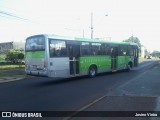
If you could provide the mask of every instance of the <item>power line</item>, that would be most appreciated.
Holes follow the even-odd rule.
[[[28,20],[24,18],[22,18],[20,17],[8,12],[2,11],[0,11],[0,14],[3,15],[8,16],[14,18],[16,18],[22,20]]]
[[[11,18],[12,19],[16,19],[22,21],[33,23],[37,24],[37,23],[26,18],[22,17],[18,16],[20,15],[13,14],[13,13],[2,10],[0,10],[0,17],[4,17],[10,19]]]

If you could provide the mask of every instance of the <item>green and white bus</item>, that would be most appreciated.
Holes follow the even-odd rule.
[[[121,42],[116,42],[104,40],[95,39],[79,38],[60,36],[56,35],[40,34],[42,35],[37,35],[31,36],[26,39],[25,50],[25,57],[26,69],[25,67],[26,74],[32,75],[45,76],[59,78],[66,78],[79,76],[88,75],[91,77],[97,76],[95,75],[99,73],[112,71],[113,72],[120,70],[125,70],[129,71],[133,68],[138,66],[138,59],[139,49],[137,45],[138,44],[133,43]]]

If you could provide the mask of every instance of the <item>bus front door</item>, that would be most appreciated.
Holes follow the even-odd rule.
[[[117,70],[117,59],[118,51],[118,47],[112,47],[111,50],[111,69],[113,72]]]
[[[69,60],[70,75],[75,76],[79,74],[79,63],[80,49],[80,45],[68,45]]]

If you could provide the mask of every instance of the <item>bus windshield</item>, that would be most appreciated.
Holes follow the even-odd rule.
[[[45,38],[42,36],[37,36],[33,37],[29,37],[26,41],[26,51],[41,51],[45,49]]]

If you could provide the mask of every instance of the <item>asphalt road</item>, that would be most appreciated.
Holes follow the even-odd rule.
[[[105,95],[111,91],[112,91],[118,87],[126,83],[137,76],[152,68],[157,65],[159,61],[154,61],[150,60],[142,63],[141,63],[139,67],[129,72],[126,72],[122,71],[114,73],[108,73],[100,74],[94,78],[82,77],[76,78],[64,79],[59,81],[55,81],[51,78],[41,77],[36,77],[13,82],[0,84],[0,111],[65,111],[69,110],[70,111],[74,111],[79,110],[85,106],[86,106],[95,100]]]

